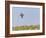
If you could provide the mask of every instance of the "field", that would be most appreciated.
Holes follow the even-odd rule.
[[[40,25],[34,25],[28,26],[24,25],[26,26],[19,26],[13,27],[12,31],[13,30],[14,31],[25,30],[39,30],[40,29]]]

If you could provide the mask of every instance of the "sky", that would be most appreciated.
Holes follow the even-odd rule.
[[[12,26],[18,26],[29,25],[27,26],[32,25],[36,25],[40,24],[40,8],[33,8],[21,7],[13,7],[12,10]],[[22,19],[20,15],[20,14],[23,13],[24,15]]]

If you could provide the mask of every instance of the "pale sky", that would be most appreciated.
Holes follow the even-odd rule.
[[[28,25],[32,25],[37,24],[35,25],[40,24],[40,8],[33,8],[21,7],[13,7],[12,10],[12,26],[17,26]],[[23,19],[22,19],[20,15],[22,12],[24,14]]]

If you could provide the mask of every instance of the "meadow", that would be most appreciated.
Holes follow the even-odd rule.
[[[40,25],[32,25],[28,26],[27,25],[23,26],[19,26],[13,27],[13,31],[25,30],[39,30],[40,29]]]

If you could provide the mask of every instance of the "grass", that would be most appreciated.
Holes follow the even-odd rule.
[[[39,30],[40,29],[40,25],[33,25],[29,26],[19,26],[13,27],[13,31],[24,30]]]

